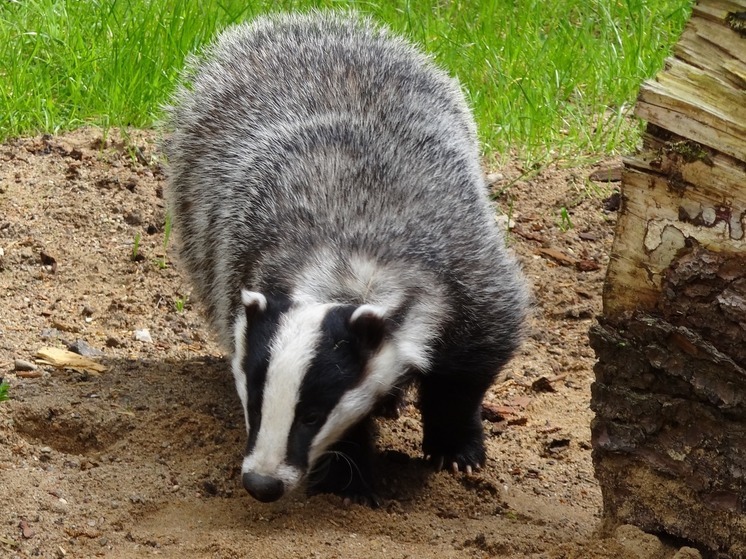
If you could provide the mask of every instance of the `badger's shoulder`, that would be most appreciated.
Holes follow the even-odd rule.
[[[428,122],[431,129],[440,131],[447,124],[451,134],[462,135],[475,144],[476,134],[471,115],[457,81],[446,74],[430,58],[408,42],[360,15],[347,12],[313,12],[302,14],[285,14],[268,16],[229,28],[198,57],[193,58],[174,97],[169,113],[170,129],[194,130],[224,138],[236,130],[251,135],[258,127],[269,126],[281,133],[281,128],[309,118],[332,119],[341,116],[367,126],[400,126],[418,122]],[[178,148],[170,151],[180,154]]]

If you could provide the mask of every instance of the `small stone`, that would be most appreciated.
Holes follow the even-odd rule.
[[[89,345],[86,341],[81,339],[77,339],[72,343],[68,345],[68,349],[73,352],[86,357],[99,357],[103,355],[103,352]]]
[[[26,520],[21,520],[19,526],[21,530],[22,535],[24,539],[30,539],[35,535],[35,531],[29,526]]]
[[[14,359],[14,367],[15,371],[35,371],[39,368],[35,364],[25,360],[21,359]]]
[[[122,342],[116,338],[112,336],[111,336],[107,338],[105,343],[107,347],[112,348],[117,348],[122,346]]]
[[[506,215],[495,215],[495,221],[501,230],[512,230],[515,226],[515,220],[511,219]]]
[[[685,546],[681,548],[677,551],[673,557],[673,559],[702,559],[702,555],[697,549],[690,547]]]
[[[67,501],[61,498],[52,502],[50,507],[52,511],[58,514],[67,514],[69,507]]]
[[[505,177],[502,173],[497,172],[493,173],[490,173],[485,176],[485,182],[487,187],[491,187],[497,183],[503,181]]]
[[[95,312],[93,308],[88,305],[86,305],[81,309],[81,314],[86,317],[88,317],[92,316]]]
[[[614,192],[607,198],[603,201],[603,205],[604,209],[608,212],[614,212],[618,211],[621,207],[622,198],[620,192]]]
[[[129,225],[136,226],[141,225],[143,220],[139,212],[131,212],[125,213],[124,218],[125,222]]]
[[[43,328],[40,335],[42,339],[47,340],[56,338],[60,336],[60,331],[55,328]]]
[[[153,341],[148,329],[140,329],[135,331],[135,340],[146,343],[152,343]]]
[[[48,446],[44,446],[40,448],[40,453],[43,454],[51,454],[53,451],[54,450],[50,447]]]

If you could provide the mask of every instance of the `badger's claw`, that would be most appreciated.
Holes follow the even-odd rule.
[[[342,503],[345,508],[352,506],[353,504],[367,507],[375,509],[380,508],[382,503],[380,497],[376,494],[372,492],[364,494],[344,495]]]
[[[426,460],[433,464],[435,471],[448,470],[453,474],[456,475],[462,472],[467,475],[471,475],[475,472],[480,471],[484,464],[462,455],[453,456],[435,455],[426,455]]]

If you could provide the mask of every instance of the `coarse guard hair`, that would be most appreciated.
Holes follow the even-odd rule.
[[[355,13],[315,12],[299,15],[274,15],[229,28],[188,68],[170,106],[165,147],[169,164],[167,197],[183,265],[222,345],[232,356],[232,369],[245,417],[248,438],[241,478],[249,493],[261,501],[274,501],[305,480],[310,491],[333,492],[360,502],[377,503],[370,464],[371,435],[368,418],[376,407],[410,381],[417,381],[423,424],[423,450],[436,466],[469,472],[484,465],[485,455],[480,409],[484,394],[519,344],[528,301],[524,280],[497,227],[482,175],[474,121],[458,83],[410,44]]]

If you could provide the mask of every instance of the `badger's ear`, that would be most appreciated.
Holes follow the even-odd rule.
[[[378,306],[365,304],[358,307],[352,314],[349,321],[349,325],[352,331],[365,346],[371,350],[376,349],[381,343],[386,332],[385,309]]]
[[[241,289],[241,300],[246,309],[247,322],[250,323],[259,313],[263,313],[267,308],[267,300],[265,296],[258,292],[250,291],[246,289]]]

